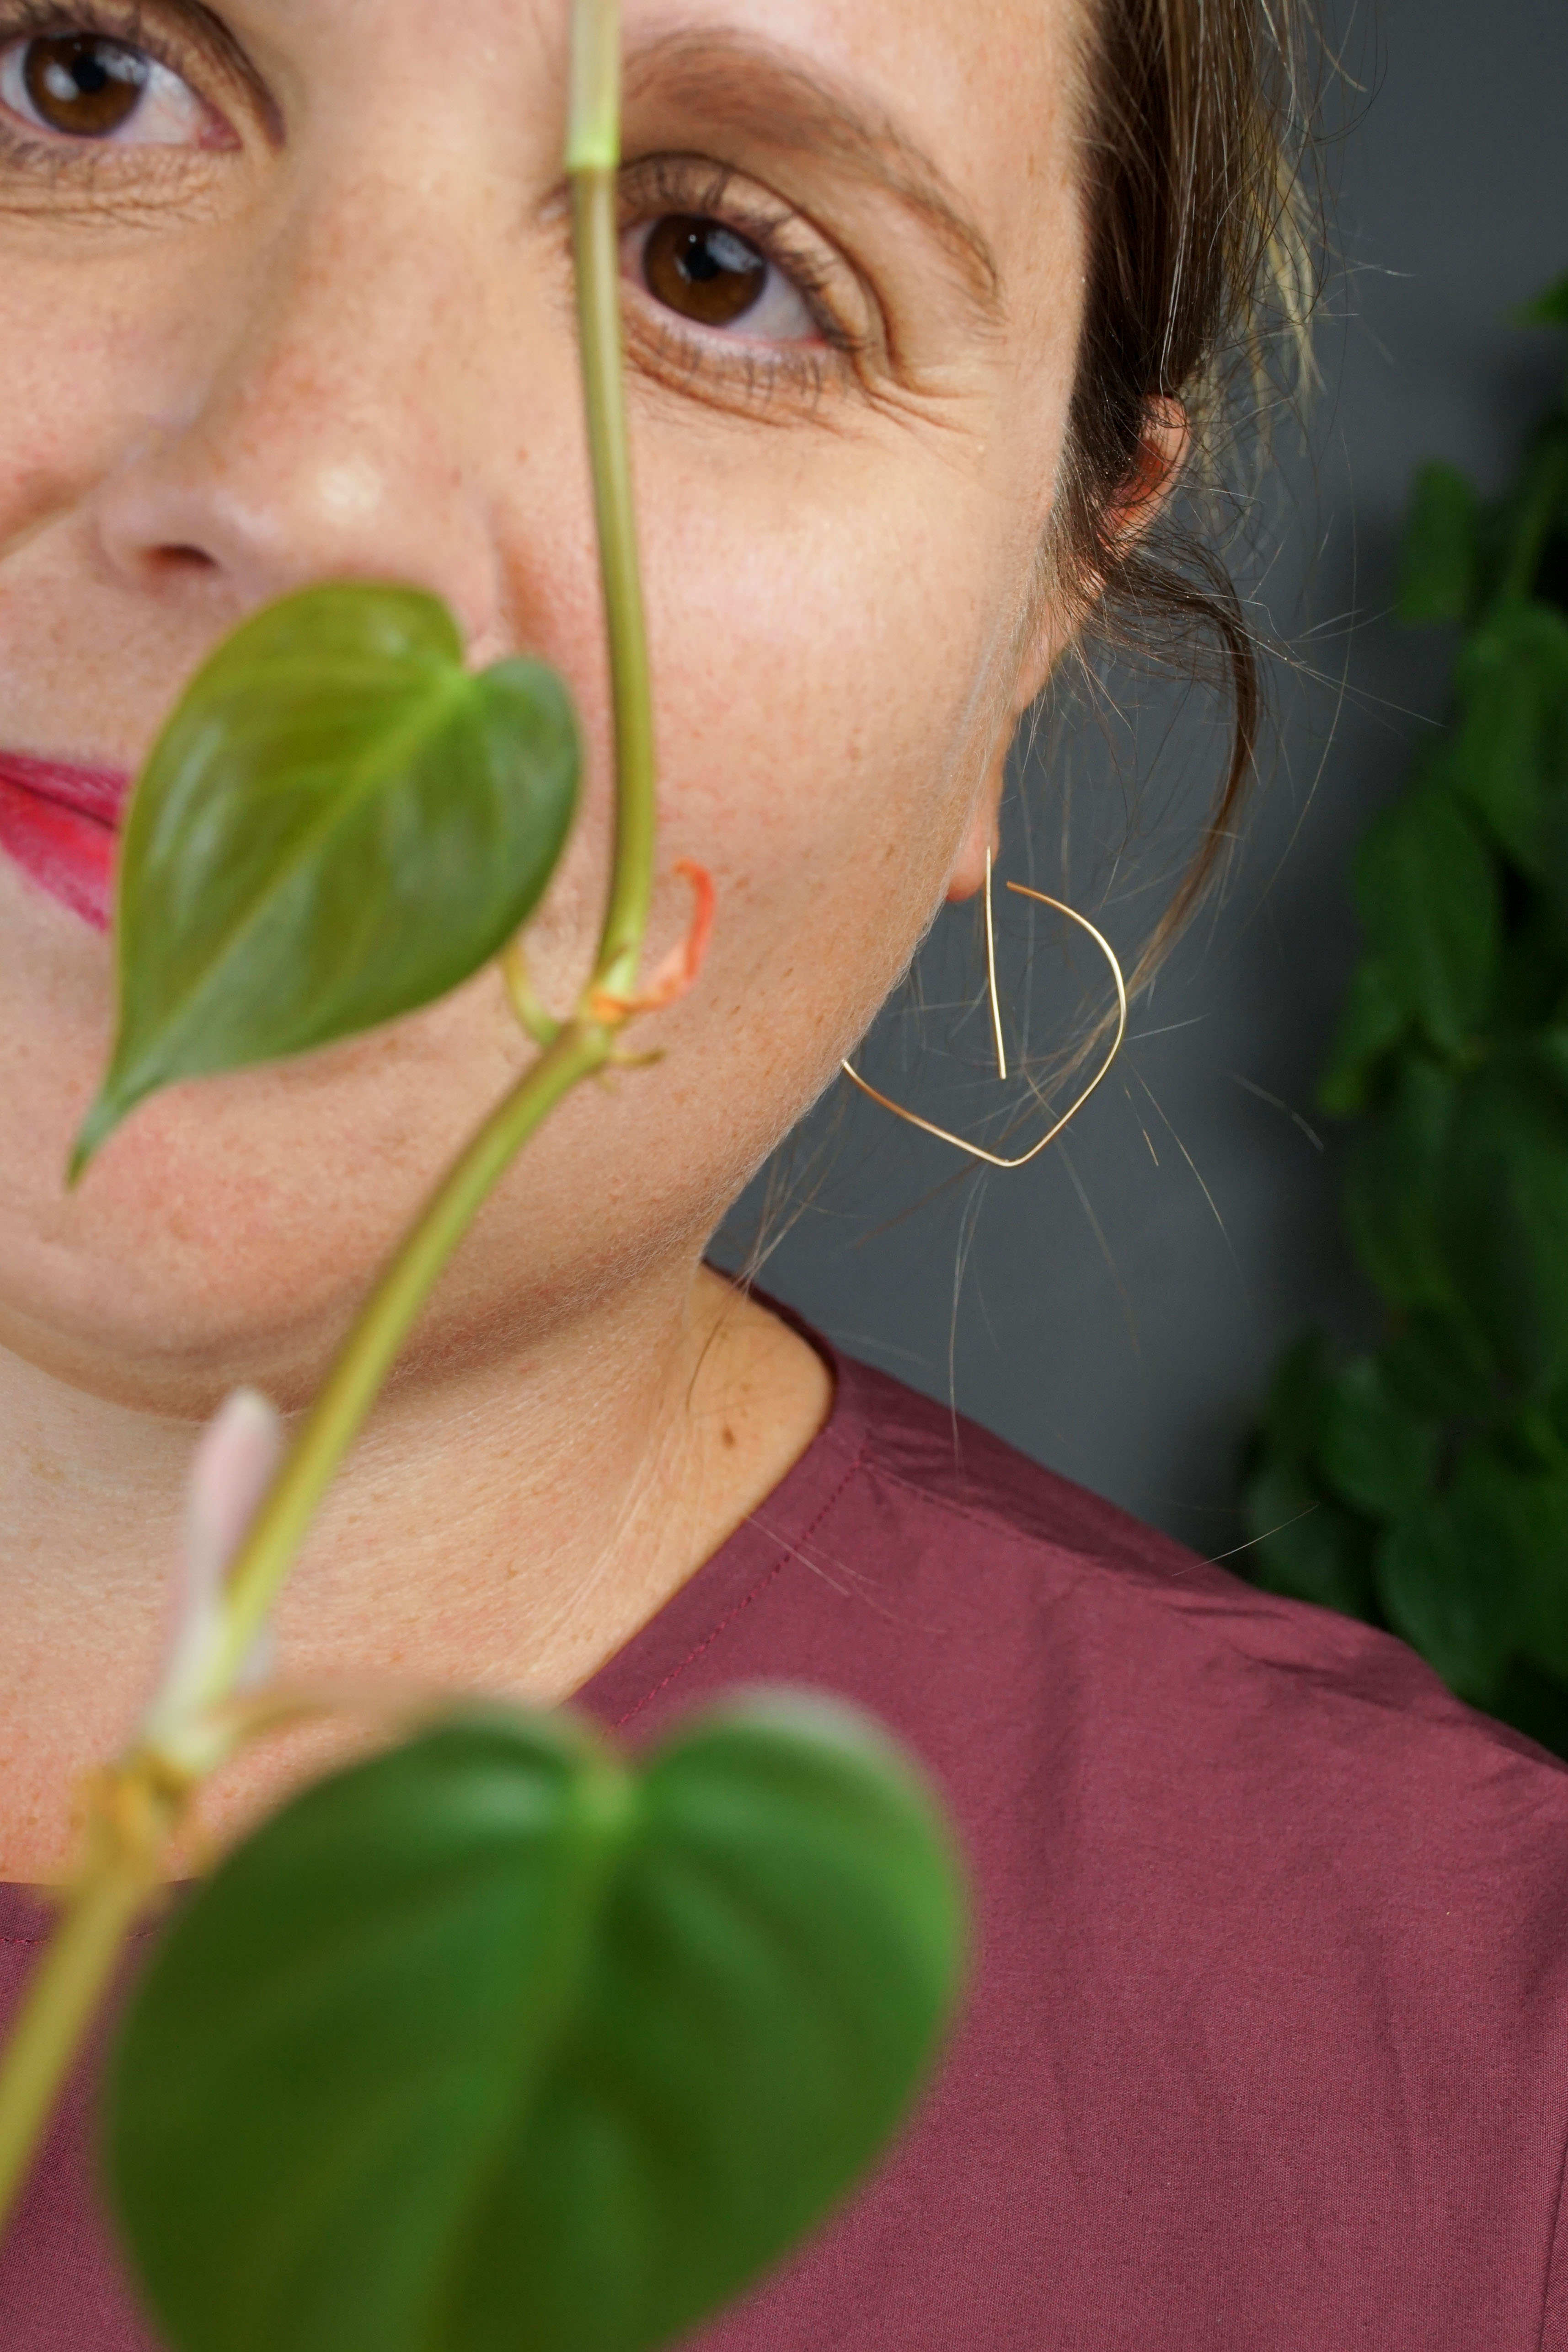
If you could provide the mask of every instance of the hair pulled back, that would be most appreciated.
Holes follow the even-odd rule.
[[[1213,876],[1252,772],[1261,705],[1258,646],[1221,556],[1201,536],[1167,526],[1136,538],[1124,521],[1145,460],[1145,435],[1160,404],[1178,404],[1191,428],[1194,467],[1211,480],[1241,392],[1265,405],[1281,378],[1303,374],[1320,252],[1312,142],[1315,89],[1305,0],[1090,0],[1082,103],[1089,278],[1064,475],[1048,569],[1086,632],[1120,646],[1163,651],[1218,646],[1233,719],[1229,761],[1198,848],[1141,960],[1135,978],[1146,977],[1197,907]]]

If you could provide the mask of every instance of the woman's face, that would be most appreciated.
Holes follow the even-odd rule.
[[[130,772],[195,664],[249,610],[310,580],[360,576],[424,583],[456,609],[477,665],[521,647],[565,671],[591,746],[585,824],[533,939],[537,975],[562,1005],[585,974],[604,868],[608,781],[600,609],[579,394],[561,158],[568,0],[0,0],[0,1344],[97,1392],[190,1412],[242,1374],[294,1402],[430,1179],[528,1055],[491,974],[427,1014],[298,1065],[176,1091],[139,1114],[71,1198],[61,1173],[110,1038],[111,957],[91,902],[112,847],[95,817],[45,804],[31,761]],[[669,1049],[662,1068],[576,1097],[493,1204],[425,1338],[445,1358],[600,1297],[625,1275],[689,1249],[862,1034],[942,897],[977,882],[1001,749],[1055,649],[1027,616],[1061,453],[1082,302],[1071,9],[1065,0],[628,0],[624,265],[633,430],[664,770],[662,864],[698,859],[717,883],[718,929],[700,989],[645,1033]],[[685,920],[681,885],[661,887],[655,953]]]

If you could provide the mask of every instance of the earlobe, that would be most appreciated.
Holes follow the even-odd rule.
[[[959,904],[973,898],[985,886],[988,856],[996,856],[999,845],[999,804],[1005,784],[1007,761],[1011,737],[1010,729],[1000,743],[983,784],[976,797],[959,854],[949,877],[946,896],[947,903]]]

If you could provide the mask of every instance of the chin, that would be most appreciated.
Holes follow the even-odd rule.
[[[299,1061],[176,1087],[141,1106],[110,1140],[73,1192],[65,1185],[68,1154],[102,1067],[99,1039],[37,1030],[0,1054],[0,1086],[10,1112],[0,1133],[0,1344],[78,1387],[158,1412],[201,1412],[239,1381],[256,1381],[285,1407],[308,1401],[350,1318],[430,1187],[523,1055],[507,1032],[508,1060],[496,1047],[497,1025],[466,992],[423,1016]]]
[[[131,1121],[72,1193],[65,1190],[63,1145],[27,1154],[26,1166],[16,1165],[16,1132],[0,1165],[0,1345],[76,1388],[157,1412],[201,1416],[240,1381],[257,1382],[285,1406],[306,1401],[420,1190],[412,1173],[403,1184],[319,1181],[334,1159],[296,1132],[294,1151],[274,1118],[219,1117],[199,1089],[186,1089]]]
[[[137,1251],[128,1232],[123,1246],[39,1251],[32,1237],[0,1230],[0,1349],[73,1389],[129,1408],[171,1418],[204,1420],[236,1385],[259,1385],[287,1411],[308,1402],[368,1280],[370,1268],[333,1279],[289,1279],[289,1270],[183,1239]]]

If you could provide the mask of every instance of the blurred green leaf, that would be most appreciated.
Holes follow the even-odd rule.
[[[1357,901],[1374,951],[1391,987],[1437,1045],[1451,1054],[1462,1051],[1485,1014],[1497,963],[1500,929],[1498,881],[1493,863],[1473,826],[1450,793],[1430,785],[1395,803],[1375,820],[1361,845],[1356,863]]]
[[[1378,1068],[1410,1029],[1410,1017],[1403,994],[1375,957],[1366,957],[1356,969],[1325,1073],[1318,1087],[1318,1102],[1331,1116],[1348,1117],[1366,1108]]]
[[[951,2010],[960,1963],[963,1914],[954,1860],[925,1794],[879,1736],[838,1708],[759,1699],[693,1726],[634,1772],[570,1722],[500,1716],[453,1725],[311,1790],[228,1859],[175,1921],[141,1983],[112,2073],[110,2152],[116,2199],[157,2321],[177,2352],[619,2352],[663,2343],[736,2293],[841,2196],[902,2116]]]
[[[1491,1698],[1490,1712],[1558,1757],[1568,1760],[1568,1688],[1516,1656],[1510,1661]]]
[[[1322,1336],[1312,1332],[1286,1352],[1277,1369],[1264,1415],[1264,1436],[1270,1454],[1294,1469],[1306,1471],[1315,1466],[1321,1444],[1324,1412],[1331,1381]]]
[[[1470,482],[1457,467],[1440,461],[1425,466],[1416,477],[1402,551],[1397,601],[1400,615],[1412,623],[1462,620],[1470,609],[1478,578],[1479,503]]]
[[[1568,1479],[1540,1476],[1521,1466],[1496,1441],[1481,1441],[1469,1448],[1456,1473],[1450,1500],[1453,1517],[1469,1554],[1495,1597],[1495,1607],[1510,1648],[1518,1648],[1536,1668],[1561,1680],[1568,1677]]]
[[[1530,1475],[1543,1475],[1553,1478],[1568,1477],[1568,1440],[1563,1433],[1560,1415],[1567,1391],[1561,1388],[1553,1397],[1513,1410],[1497,1424],[1497,1441],[1504,1445],[1511,1460]]]
[[[1549,326],[1568,326],[1568,277],[1564,277],[1542,295],[1521,308],[1517,317],[1521,324]]]
[[[1462,717],[1445,772],[1521,871],[1537,877],[1542,865],[1542,824],[1549,795],[1568,784],[1564,753],[1568,743],[1568,621],[1544,604],[1520,603],[1502,605],[1466,644],[1459,659],[1456,679]]]
[[[580,750],[568,692],[550,670],[521,659],[470,675],[453,619],[435,599],[408,588],[346,585],[312,588],[263,611],[241,627],[200,671],[153,751],[132,802],[120,871],[119,1028],[111,1066],[78,1145],[77,1171],[139,1101],[169,1084],[300,1053],[410,1013],[456,988],[501,950],[536,906],[556,865],[574,813]]]
[[[1508,1378],[1525,1397],[1544,1398],[1568,1378],[1568,1042],[1546,1039],[1501,1052],[1461,1090],[1443,1172],[1443,1227],[1446,1255],[1454,1286],[1474,1322],[1486,1333]]]
[[[1478,1560],[1448,1510],[1437,1497],[1427,1499],[1388,1530],[1377,1549],[1375,1570],[1378,1593],[1388,1623],[1417,1650],[1458,1695],[1484,1706],[1498,1685],[1512,1640],[1511,1607],[1496,1563]]]
[[[1424,1053],[1404,1056],[1394,1075],[1383,1115],[1355,1137],[1345,1190],[1345,1212],[1354,1248],[1370,1279],[1392,1304],[1408,1311],[1454,1312],[1457,1303],[1441,1245],[1438,1220],[1444,1158],[1457,1099],[1455,1082]]]
[[[1354,1615],[1371,1614],[1371,1530],[1325,1496],[1304,1471],[1277,1457],[1266,1458],[1245,1485],[1244,1506],[1252,1543],[1243,1563],[1249,1577],[1269,1591]]]
[[[1479,1418],[1490,1413],[1496,1402],[1495,1360],[1479,1334],[1464,1316],[1426,1307],[1403,1316],[1401,1327],[1382,1351],[1380,1360],[1386,1386],[1414,1414],[1439,1422],[1451,1417]]]
[[[1327,1399],[1322,1438],[1322,1464],[1329,1483],[1341,1498],[1376,1519],[1393,1519],[1418,1507],[1436,1468],[1436,1433],[1391,1391],[1375,1360],[1363,1359],[1348,1366],[1333,1381]]]
[[[1563,923],[1550,901],[1532,888],[1515,887],[1511,893],[1510,919],[1490,1025],[1500,1043],[1513,1042],[1568,1016],[1568,939]]]

